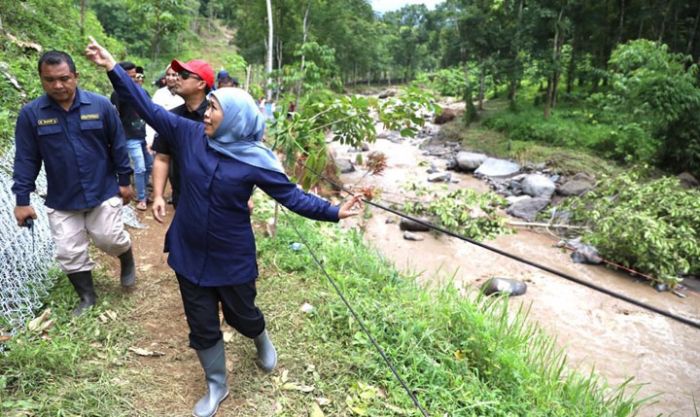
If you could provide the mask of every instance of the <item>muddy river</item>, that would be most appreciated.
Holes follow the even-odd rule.
[[[700,330],[696,329],[529,266],[454,238],[423,232],[424,241],[406,241],[398,226],[398,221],[386,223],[391,214],[372,207],[372,217],[366,221],[366,240],[401,270],[416,274],[423,285],[436,285],[451,280],[457,287],[478,286],[493,275],[526,281],[528,288],[524,296],[511,298],[510,303],[516,308],[521,302],[530,306],[529,319],[535,321],[566,350],[570,367],[587,374],[593,368],[612,385],[617,385],[632,377],[634,383],[641,384],[640,397],[658,394],[654,401],[640,411],[640,416],[648,417],[657,415],[694,416],[693,397],[700,403]],[[499,237],[486,243],[497,248],[624,294],[628,296],[700,322],[700,293],[685,290],[686,299],[669,292],[659,293],[646,283],[602,267],[572,263],[568,252],[556,247],[557,239],[547,232],[518,229],[517,233]],[[488,184],[468,174],[450,173],[459,182],[450,184],[428,183],[426,169],[431,163],[443,173],[447,161],[423,154],[416,139],[393,142],[379,138],[370,148],[382,152],[388,157],[388,166],[383,175],[362,177],[365,173],[359,166],[358,171],[340,176],[345,184],[375,185],[382,191],[378,201],[403,201],[406,182],[414,182],[439,190],[467,187],[480,191],[488,191]],[[347,157],[354,161],[357,152],[339,146],[334,149],[338,158]]]

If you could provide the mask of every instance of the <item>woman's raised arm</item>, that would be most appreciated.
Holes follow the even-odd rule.
[[[109,51],[97,43],[91,35],[90,42],[86,48],[85,53],[86,57],[97,65],[106,69],[109,78],[120,100],[126,101],[133,105],[141,118],[163,137],[169,140],[178,141],[178,133],[184,129],[178,129],[179,124],[188,123],[187,119],[182,119],[166,110],[162,107],[153,103],[143,88],[136,84],[117,63]]]

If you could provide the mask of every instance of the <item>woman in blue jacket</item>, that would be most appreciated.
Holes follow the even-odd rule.
[[[182,190],[179,205],[165,239],[165,252],[169,252],[168,263],[176,273],[190,330],[190,346],[196,350],[207,380],[208,393],[194,405],[194,416],[213,416],[228,393],[224,350],[218,312],[221,303],[226,322],[244,335],[254,340],[258,356],[256,363],[267,373],[276,367],[277,354],[265,329],[264,315],[255,305],[257,269],[255,242],[247,202],[257,186],[293,212],[315,220],[334,221],[357,214],[360,206],[359,196],[339,206],[333,206],[325,200],[304,192],[288,179],[275,155],[261,143],[265,120],[249,93],[237,88],[223,88],[211,92],[203,124],[179,117],[154,104],[116,63],[108,51],[92,40],[86,50],[87,57],[98,65],[104,67],[119,97],[132,103],[146,123],[151,126],[175,149],[181,171]],[[162,190],[155,190],[154,217],[162,221]],[[184,78],[197,76],[184,71],[178,75]]]

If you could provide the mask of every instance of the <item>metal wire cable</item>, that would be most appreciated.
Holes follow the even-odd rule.
[[[581,279],[546,266],[474,240],[399,211],[371,201],[367,199],[363,198],[363,202],[378,208],[445,234],[488,250],[503,256],[550,273],[570,281],[621,300],[671,319],[694,328],[700,329],[700,322],[695,321],[637,300],[620,293]],[[304,164],[299,163],[306,169],[338,189],[355,197],[355,193],[336,183],[322,174],[317,172]]]
[[[321,262],[306,240],[295,225],[290,220],[286,210],[282,209],[283,213],[301,241],[308,250],[314,261],[331,284],[336,292],[348,309],[353,317],[358,323],[363,332],[364,332],[398,381],[411,399],[414,404],[421,412],[425,417],[429,417],[428,412],[422,406],[415,395],[400,375],[391,361],[382,348],[374,338],[364,324],[364,323],[352,307],[340,289],[337,284],[323,266]]]

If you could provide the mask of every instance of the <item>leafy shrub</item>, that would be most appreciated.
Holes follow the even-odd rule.
[[[505,207],[506,203],[502,198],[494,193],[479,193],[470,189],[460,189],[438,198],[433,199],[430,203],[426,204],[417,202],[412,202],[404,204],[404,211],[416,214],[434,216],[441,226],[456,233],[478,240],[491,239],[499,235],[508,233],[510,229],[505,226],[505,218],[497,213],[498,207]]]
[[[698,67],[686,56],[670,53],[667,45],[645,40],[636,40],[618,46],[613,52],[609,61],[611,88],[606,94],[592,97],[599,109],[598,117],[602,121],[626,127],[628,131],[634,131],[634,135],[626,135],[628,140],[615,148],[618,154],[623,154],[626,159],[652,162],[663,168],[669,168],[675,171],[689,170],[700,173],[700,129],[698,125],[700,118],[700,89],[697,82]]]
[[[700,192],[681,188],[676,178],[668,177],[639,184],[640,173],[632,171],[614,178],[606,178],[592,191],[579,198],[569,200],[565,205],[572,210],[575,220],[587,224],[591,230],[584,235],[584,240],[597,247],[601,255],[615,262],[651,275],[658,281],[674,285],[680,282],[680,275],[700,272]]]

